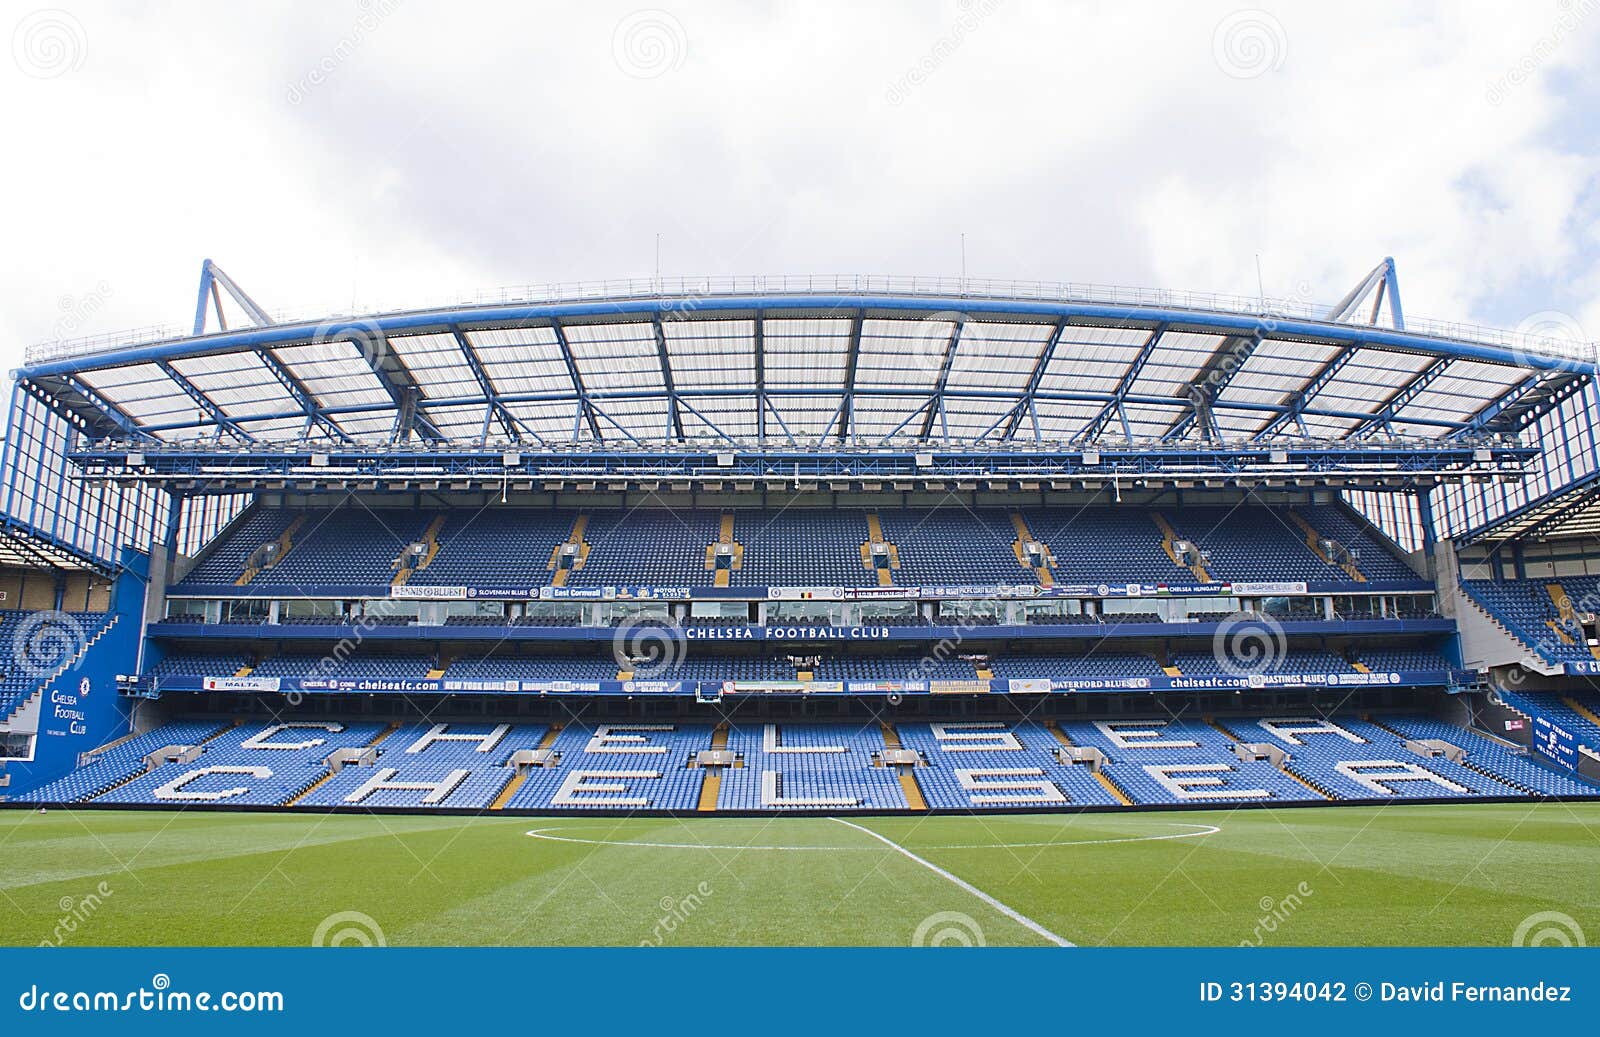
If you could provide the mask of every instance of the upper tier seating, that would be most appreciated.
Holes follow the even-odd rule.
[[[1562,627],[1569,640],[1563,640],[1561,633],[1549,626],[1550,622],[1559,622],[1559,614],[1547,588],[1547,583],[1558,582],[1574,602],[1591,592],[1593,577],[1564,577],[1559,580],[1463,580],[1460,585],[1466,593],[1515,636],[1551,662],[1594,662],[1595,658],[1580,631]]]
[[[1347,579],[1342,570],[1323,561],[1308,547],[1303,533],[1281,509],[1245,506],[1234,508],[1209,507],[1174,509],[1164,513],[1180,535],[1198,544],[1209,557],[1205,567],[1213,578],[1238,578],[1233,574],[1269,570],[1281,579],[1307,582]]]
[[[1342,508],[1329,505],[1318,505],[1296,509],[1318,532],[1337,541],[1355,553],[1357,569],[1369,580],[1416,580],[1417,575],[1408,564],[1394,554],[1386,539],[1363,521],[1354,517]]]
[[[870,540],[869,515],[875,513],[898,561],[888,569],[894,586],[1032,583],[1038,578],[1012,551],[1017,535],[1010,511],[952,506],[936,509],[735,510],[732,539],[743,548],[741,564],[728,573],[730,586],[875,586],[880,577],[861,560],[861,546]],[[552,556],[583,517],[587,558],[565,578],[571,588],[615,585],[710,586],[716,574],[706,568],[707,547],[719,541],[722,513],[714,510],[553,511],[493,506],[445,512],[432,559],[406,578],[419,586],[543,586],[553,582]],[[228,531],[178,586],[180,592],[236,583],[255,551],[293,527],[288,553],[248,582],[251,594],[291,594],[319,587],[378,587],[395,579],[395,561],[407,545],[422,541],[439,512],[368,509],[355,504],[333,510],[254,509]],[[1196,574],[1167,556],[1153,512],[1141,508],[1098,507],[1027,508],[1019,512],[1031,534],[1055,556],[1052,575],[1057,582],[1195,582]],[[1235,508],[1164,509],[1159,513],[1210,556],[1205,572],[1213,582],[1252,580],[1349,581],[1343,571],[1320,560],[1281,511],[1252,506]],[[1416,578],[1372,536],[1360,545],[1360,562],[1371,578]],[[1327,511],[1318,520],[1345,531],[1346,542],[1361,532],[1343,512]]]

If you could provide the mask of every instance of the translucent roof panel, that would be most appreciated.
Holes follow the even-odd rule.
[[[449,439],[474,440],[484,434],[485,428],[484,420],[488,410],[486,403],[468,406],[423,406],[419,408],[439,431]],[[503,436],[503,430],[496,419],[491,418],[487,430],[489,436]]]
[[[1351,358],[1307,403],[1314,409],[1375,415],[1382,411],[1384,401],[1388,400],[1434,359],[1428,356],[1373,349],[1357,350]],[[1310,435],[1322,437],[1336,437],[1344,435],[1363,423],[1362,419],[1312,415],[1306,415],[1304,420]]]
[[[1100,412],[1104,404],[1099,403],[1040,400],[1035,405],[1041,438],[1048,441],[1065,441],[1080,434]],[[1025,414],[1018,434],[1018,438],[1029,438],[1032,431],[1032,418]]]
[[[831,395],[792,397],[775,397],[770,400],[772,411],[776,418],[769,415],[767,431],[769,438],[784,439],[785,428],[801,444],[815,441],[835,429],[841,396]]]
[[[925,419],[923,415],[911,416],[927,404],[927,397],[911,396],[883,396],[857,395],[855,399],[855,428],[858,437],[870,440],[880,440],[893,434],[896,439],[913,437],[919,434]]]
[[[238,423],[244,431],[255,438],[272,442],[291,442],[306,438],[314,441],[336,439],[321,425],[314,422],[308,432],[304,417],[254,420],[242,420]]]
[[[184,424],[211,424],[212,420],[198,403],[187,394],[156,364],[147,363],[86,372],[81,376],[83,381],[140,425],[153,426]]]
[[[1162,406],[1127,404],[1124,409],[1134,440],[1147,440],[1160,438],[1171,426],[1189,412],[1189,406],[1175,402],[1172,406]],[[1115,420],[1109,428],[1114,433],[1121,431],[1120,421]]]
[[[538,439],[552,442],[571,441],[576,428],[579,438],[592,437],[588,422],[576,421],[578,409],[576,401],[553,401],[536,403],[507,403],[506,409],[526,431]]]
[[[679,388],[753,389],[755,385],[754,342],[754,320],[669,320],[662,323],[675,384]]]
[[[596,402],[596,411],[602,416],[599,422],[601,437],[608,442],[623,442],[627,438],[618,432],[619,427],[639,442],[659,441],[670,437],[674,434],[668,423],[668,407],[665,398],[615,399]]]
[[[388,340],[388,348],[403,364],[426,399],[466,399],[483,396],[483,390],[454,335],[446,333],[403,336],[391,336]]]
[[[1109,395],[1114,393],[1151,334],[1151,330],[1110,328],[1069,325],[1064,330],[1040,381],[1040,390]]]
[[[717,436],[719,431],[730,438],[753,438],[757,432],[756,419],[756,399],[749,396],[697,397],[687,401],[693,409],[680,405],[686,436]]]
[[[841,388],[844,383],[852,322],[845,319],[819,318],[762,320],[765,386],[775,389],[806,387]]]
[[[1141,396],[1176,397],[1184,395],[1225,341],[1239,341],[1220,336],[1168,330],[1162,334],[1157,345],[1130,386],[1129,393]]]
[[[467,332],[465,336],[496,392],[510,396],[563,393],[573,394],[576,389],[553,327],[535,327],[485,329]]]
[[[290,413],[301,409],[297,400],[270,369],[260,355],[252,350],[175,359],[171,366],[230,418],[241,418]]]
[[[322,409],[369,405],[393,405],[393,399],[384,388],[364,352],[350,340],[333,340],[302,345],[282,347],[272,350],[276,359],[291,370]],[[368,349],[382,349],[379,345],[368,344]]]
[[[891,320],[870,318],[863,321],[855,380],[856,389],[864,391],[892,388],[932,390],[946,361],[957,324],[953,314],[940,314],[920,320],[900,319]]]
[[[610,392],[664,391],[659,349],[652,324],[648,322],[605,324],[564,324],[564,332],[572,350],[581,381],[590,393],[603,394]]]
[[[994,389],[1018,392],[1026,388],[1054,330],[1054,324],[1014,324],[967,321],[963,326],[957,349],[950,362],[946,385],[950,388]]]
[[[1470,418],[1528,376],[1526,369],[1457,359],[1397,413],[1396,430],[1404,434],[1427,435],[1437,434],[1438,426],[1403,420],[1409,418],[1417,418],[1461,422]]]

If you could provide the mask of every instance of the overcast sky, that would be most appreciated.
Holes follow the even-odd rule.
[[[0,361],[15,367],[27,344],[191,319],[199,261],[211,256],[267,308],[345,310],[428,302],[482,287],[651,275],[658,232],[664,274],[835,273],[959,274],[963,231],[970,275],[1256,293],[1258,253],[1267,295],[1334,301],[1385,254],[1396,257],[1410,314],[1600,338],[1600,22],[1600,0],[1500,4],[1066,3],[978,0],[891,3],[435,4],[421,0],[339,0],[293,5],[30,3],[1,5],[12,54],[0,66],[5,249],[0,256]]]

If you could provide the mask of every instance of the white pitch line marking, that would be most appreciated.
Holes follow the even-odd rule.
[[[1075,945],[957,876],[910,851],[899,844],[872,830],[835,816],[832,820],[877,839],[900,854],[940,876],[988,905],[995,910],[1050,942],[1061,947],[1071,947]]]
[[[598,846],[685,850],[716,850],[762,852],[774,851],[791,852],[823,851],[830,852],[860,852],[870,848],[861,846],[832,846],[814,845],[792,846],[745,844],[666,843],[643,841],[592,839],[556,834],[563,829],[542,828],[527,831],[525,835],[539,840]],[[1159,822],[1193,830],[1174,833],[1083,840],[1012,843],[1000,843],[926,846],[920,848],[932,851],[1050,848],[1173,840],[1208,836],[1221,832],[1218,826],[1170,822]]]

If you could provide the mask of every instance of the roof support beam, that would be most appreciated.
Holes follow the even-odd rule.
[[[1451,365],[1453,359],[1446,357],[1438,357],[1425,367],[1386,401],[1381,412],[1362,422],[1347,433],[1347,438],[1355,439],[1369,435],[1381,428],[1392,429],[1392,424],[1399,412],[1419,395]]]
[[[203,260],[198,290],[193,332],[196,337],[205,333],[208,301],[214,309],[220,329],[224,332],[228,330],[222,310],[218,286],[224,289],[256,327],[267,327],[275,323],[266,312],[225,273],[208,258]]]
[[[577,400],[574,431],[572,439],[574,443],[578,441],[577,426],[581,420],[586,419],[593,437],[598,444],[604,441],[589,395],[584,384],[564,328],[558,319],[552,318],[550,325],[568,371]]]
[[[965,314],[960,314],[955,321],[945,347],[939,371],[934,388],[934,399],[937,405],[937,417],[941,425],[942,438],[948,443],[949,438],[948,425],[944,399],[949,376],[967,318]],[[929,438],[935,418],[935,412],[930,411],[921,431],[919,438],[925,441]]]
[[[307,433],[311,423],[319,424],[337,438],[345,442],[352,442],[353,438],[322,412],[314,397],[301,381],[268,349],[257,349],[256,354],[287,392],[300,404],[307,418]]]
[[[1040,442],[1041,436],[1035,398],[1043,378],[1054,356],[1060,341],[1068,324],[1066,319],[1058,321],[1036,360],[1028,381],[1024,398],[1033,427],[1035,442]],[[1014,437],[1020,424],[1021,411],[1008,428],[1003,438],[1008,441]]]
[[[856,377],[860,352],[860,346],[864,317],[862,311],[857,311],[851,322],[847,352],[841,409],[838,420],[837,437],[842,444],[848,438],[853,440],[855,431],[855,399]]]
[[[157,362],[157,366],[193,401],[216,423],[219,438],[224,430],[246,441],[256,442],[257,438],[243,430],[212,401],[169,362],[164,360]]]
[[[1108,420],[1115,414],[1121,418],[1125,433],[1131,439],[1123,407],[1125,399],[1166,330],[1164,323],[1153,330],[1119,381],[1112,400],[1106,403],[1096,415],[1074,439],[1089,442],[1100,436]]]
[[[675,435],[679,441],[685,439],[682,421],[679,411],[679,398],[674,383],[669,354],[659,311],[652,316],[651,324],[658,353],[662,380],[667,395],[668,409],[668,435]]]

